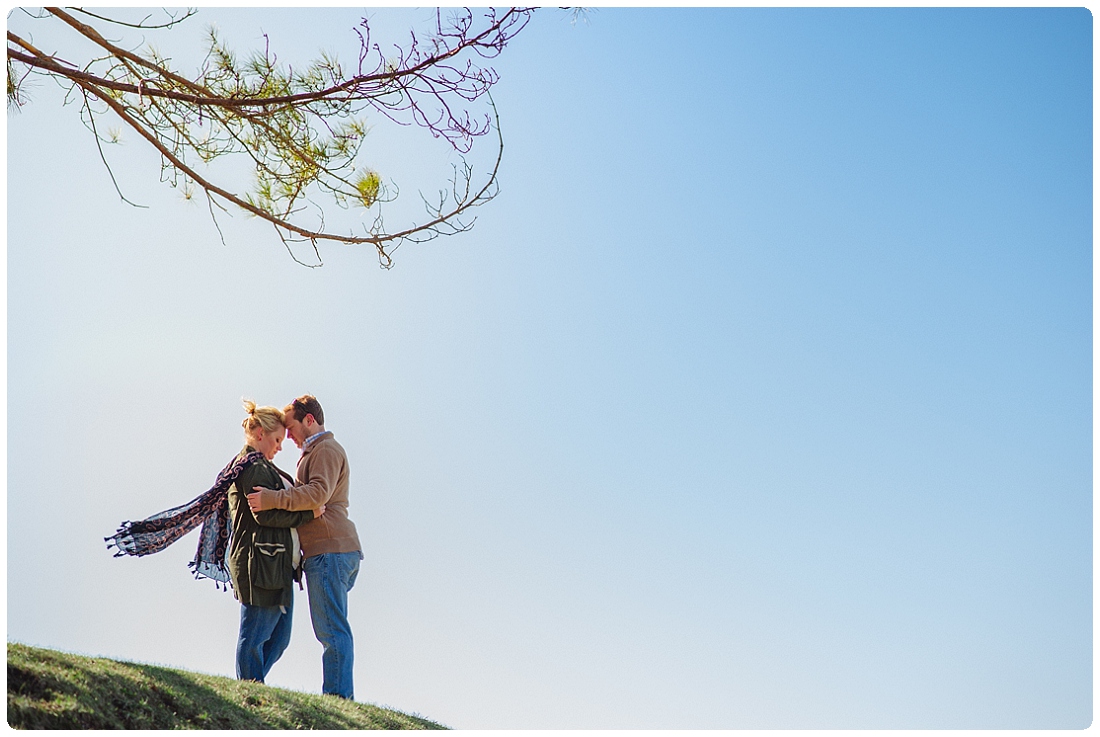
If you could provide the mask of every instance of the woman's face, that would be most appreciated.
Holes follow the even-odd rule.
[[[285,436],[285,429],[281,427],[269,432],[260,427],[256,432],[250,443],[254,448],[262,453],[266,459],[272,460],[277,453],[281,450],[282,442]]]

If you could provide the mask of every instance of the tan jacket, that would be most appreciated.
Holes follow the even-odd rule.
[[[323,504],[327,507],[322,517],[301,524],[297,529],[303,553],[306,558],[324,553],[360,552],[361,548],[354,523],[348,518],[349,474],[346,452],[328,431],[305,448],[297,465],[297,484],[289,489],[262,491],[261,499],[265,507],[298,511],[315,509]]]

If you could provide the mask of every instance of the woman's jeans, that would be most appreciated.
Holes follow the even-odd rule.
[[[347,617],[347,595],[354,585],[359,569],[362,556],[359,551],[344,553],[325,553],[305,558],[303,564],[307,585],[310,611],[315,635],[323,646],[323,693],[336,695],[348,699],[354,699],[353,680],[353,636]]]
[[[291,638],[292,604],[285,607],[285,613],[278,607],[264,607],[242,604],[239,634],[236,653],[236,673],[238,679],[258,681],[262,683],[273,665],[284,652]]]

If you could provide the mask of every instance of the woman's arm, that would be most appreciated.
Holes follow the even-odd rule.
[[[274,509],[252,514],[259,525],[267,527],[297,527],[320,516],[321,510],[309,510],[296,512]]]

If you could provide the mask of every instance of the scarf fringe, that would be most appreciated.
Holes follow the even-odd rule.
[[[254,451],[242,457],[232,459],[219,474],[213,487],[191,501],[137,522],[123,521],[114,535],[104,538],[108,550],[117,549],[112,557],[134,556],[139,557],[159,552],[201,524],[202,529],[195,557],[188,565],[192,570],[196,579],[209,578],[215,581],[215,586],[225,591],[229,590],[230,575],[226,563],[226,554],[229,540],[228,489],[245,469],[263,458],[262,454]]]

